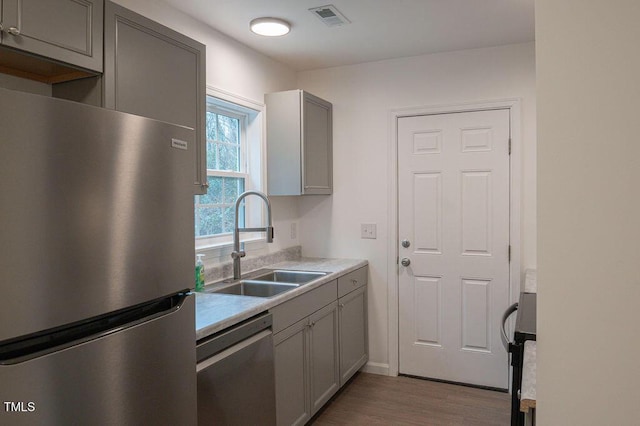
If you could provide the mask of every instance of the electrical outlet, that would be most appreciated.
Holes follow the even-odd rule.
[[[377,237],[377,224],[373,223],[374,224],[363,224],[365,223],[361,224],[361,238],[364,239],[376,239]]]
[[[292,222],[290,226],[290,238],[293,240],[297,238],[297,224],[296,222]]]

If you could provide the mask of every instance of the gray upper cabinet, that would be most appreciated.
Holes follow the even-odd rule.
[[[97,72],[103,72],[103,0],[1,0],[2,16],[2,45],[31,53]]]
[[[196,132],[194,194],[206,193],[205,137],[204,128],[206,109],[205,64],[205,45],[111,2],[107,1],[105,7],[105,54],[103,82],[103,102],[105,107],[193,128]]]
[[[301,89],[267,94],[265,100],[267,111],[267,155],[268,191],[269,195],[299,195],[332,194],[332,104]]]

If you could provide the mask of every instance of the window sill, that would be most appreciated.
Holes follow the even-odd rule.
[[[196,254],[205,254],[204,264],[213,264],[231,262],[231,253],[233,250],[233,241],[225,241],[223,242],[206,245],[196,245]],[[262,237],[251,237],[241,240],[241,243],[244,243],[244,249],[247,254],[262,249],[266,248],[266,238],[261,236]]]

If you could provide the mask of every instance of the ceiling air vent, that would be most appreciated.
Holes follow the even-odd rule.
[[[341,26],[351,23],[348,19],[332,5],[327,5],[323,6],[309,9],[313,14],[329,27]]]

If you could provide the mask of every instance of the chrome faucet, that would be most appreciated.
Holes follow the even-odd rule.
[[[247,191],[241,194],[240,194],[235,203],[234,236],[233,234],[234,242],[233,251],[231,254],[233,261],[234,281],[241,278],[241,266],[240,259],[246,256],[245,251],[240,249],[240,232],[266,232],[266,243],[272,243],[274,232],[272,224],[270,199],[268,199],[267,195],[259,191]],[[267,226],[259,228],[239,228],[239,208],[241,201],[249,195],[256,195],[263,199],[267,207]]]

